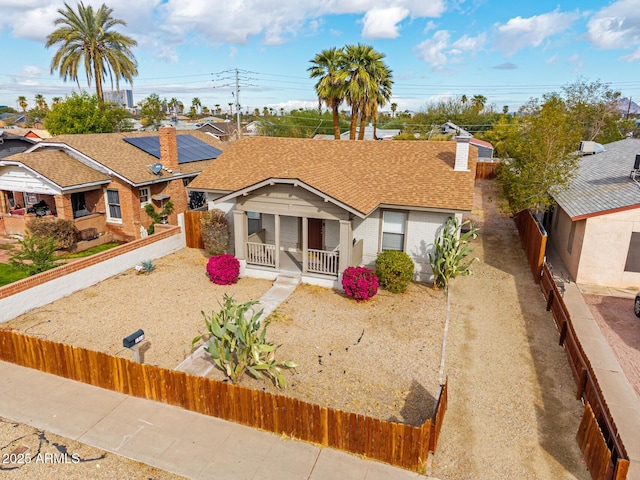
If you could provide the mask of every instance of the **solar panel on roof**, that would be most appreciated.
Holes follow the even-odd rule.
[[[217,158],[222,152],[222,151],[190,135],[177,135],[178,161],[179,164],[188,163],[192,162]],[[160,159],[160,145],[158,136],[151,136],[147,137],[133,137],[123,139],[128,143],[159,159]]]

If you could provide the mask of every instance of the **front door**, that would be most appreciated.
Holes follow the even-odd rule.
[[[322,250],[323,248],[322,228],[323,224],[323,219],[308,218],[308,249]]]

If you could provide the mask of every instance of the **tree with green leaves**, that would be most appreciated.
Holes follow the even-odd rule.
[[[10,263],[16,268],[27,273],[31,276],[51,269],[63,264],[63,261],[56,260],[55,251],[59,248],[58,244],[54,238],[49,236],[42,236],[35,233],[27,232],[22,240],[19,241],[20,248],[10,257]]]
[[[472,108],[479,112],[483,110],[486,104],[487,99],[484,95],[477,94],[472,97],[471,102]]]
[[[603,143],[607,143],[623,138],[617,126],[620,116],[618,102],[622,93],[611,89],[609,85],[598,80],[590,82],[580,77],[574,82],[563,87],[564,98],[568,108],[571,113],[573,128],[577,129],[580,133],[581,140],[596,141]]]
[[[112,17],[113,10],[104,4],[95,12],[92,6],[85,6],[82,1],[77,4],[77,12],[65,2],[65,8],[57,10],[61,16],[53,23],[59,27],[47,37],[46,47],[58,46],[51,63],[51,73],[58,70],[64,81],[68,79],[75,81],[80,89],[78,74],[79,68],[84,68],[88,85],[95,81],[97,98],[100,102],[104,102],[103,83],[108,76],[112,89],[114,80],[118,90],[120,80],[126,80],[131,84],[138,73],[136,61],[131,49],[138,44],[134,39],[113,29],[119,25],[126,26],[124,21]]]
[[[201,100],[197,97],[194,97],[192,100],[192,107],[196,114],[198,114],[200,110],[199,110],[202,106]]]
[[[520,109],[520,122],[518,130],[511,134],[509,150],[512,158],[504,162],[498,172],[498,179],[503,197],[508,200],[511,209],[516,212],[525,209],[530,209],[539,215],[553,204],[553,194],[568,185],[577,168],[579,158],[575,153],[581,134],[574,128],[571,111],[565,101],[557,94],[551,94],[544,97],[541,105],[538,100],[532,100]]]
[[[38,109],[43,111],[48,109],[48,106],[46,100],[42,94],[36,94],[35,97],[35,102]]]
[[[166,101],[161,100],[158,94],[153,93],[138,103],[141,109],[140,113],[142,126],[145,128],[150,128],[157,131],[162,122],[166,117]]]
[[[101,103],[95,95],[73,93],[70,97],[66,97],[65,100],[53,105],[46,115],[44,126],[52,135],[90,133],[108,133],[122,131],[130,131],[133,127],[130,117],[130,113],[124,108],[114,103]]]
[[[339,80],[339,70],[341,66],[343,51],[334,47],[319,52],[310,62],[314,65],[308,68],[310,78],[318,79],[315,87],[319,101],[324,102],[332,112],[334,135],[334,139],[340,140],[340,132],[339,107],[344,100],[345,95],[343,82]]]

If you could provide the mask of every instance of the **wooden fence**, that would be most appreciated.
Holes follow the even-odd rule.
[[[8,330],[0,330],[0,360],[6,361],[125,394],[178,406],[199,413],[217,417],[252,427],[342,450],[413,470],[423,467],[429,452],[435,450],[447,404],[447,384],[443,385],[434,416],[419,426],[415,426],[386,421],[311,404],[284,396],[237,386],[207,378],[134,362],[126,359],[21,334]]]
[[[547,234],[528,209],[515,214],[514,219],[519,232],[520,236],[535,282],[539,283],[546,250]]]
[[[560,345],[564,347],[577,386],[576,399],[583,399],[586,405],[584,415],[576,438],[579,444],[593,479],[616,480],[626,480],[629,465],[628,456],[604,397],[591,364],[577,336],[568,310],[565,305],[560,291],[553,278],[552,273],[546,262],[543,266],[540,281],[541,289],[547,301],[547,310],[552,312],[555,323],[560,333]]]
[[[492,179],[496,177],[497,169],[501,162],[485,162],[478,161],[476,164],[476,174],[475,179]]]
[[[202,238],[202,233],[201,218],[207,212],[188,210],[184,212],[186,246],[190,248],[204,249],[204,244]]]

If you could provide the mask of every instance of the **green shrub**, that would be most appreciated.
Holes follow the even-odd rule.
[[[202,340],[206,341],[204,349],[211,357],[215,363],[235,384],[246,370],[254,377],[262,380],[266,374],[278,388],[286,388],[286,382],[282,372],[283,368],[295,368],[299,365],[292,361],[276,362],[275,356],[278,346],[266,341],[266,330],[270,320],[264,320],[260,331],[262,310],[254,313],[253,306],[258,302],[252,301],[240,305],[231,297],[225,294],[221,309],[218,313],[213,312],[209,316],[202,312],[206,325],[207,333],[195,337],[192,342],[192,350],[196,344]]]
[[[375,263],[376,269],[376,274],[379,280],[380,287],[393,293],[399,293],[404,292],[411,281],[412,280],[415,266],[409,255],[400,251],[388,250],[380,254],[377,258]]]
[[[57,242],[51,237],[44,237],[33,233],[27,232],[24,238],[18,242],[20,247],[16,253],[10,257],[10,262],[15,268],[27,272],[29,276],[49,270],[65,263],[55,260],[55,252],[57,248]]]
[[[210,255],[214,256],[223,254],[227,252],[229,248],[229,243],[230,233],[228,221],[223,211],[218,209],[214,209],[206,212],[201,219],[202,233],[202,238],[205,248]]]
[[[27,222],[26,226],[30,232],[40,237],[49,237],[53,239],[58,249],[72,247],[75,243],[77,231],[75,224],[72,220],[41,218],[35,218]]]

